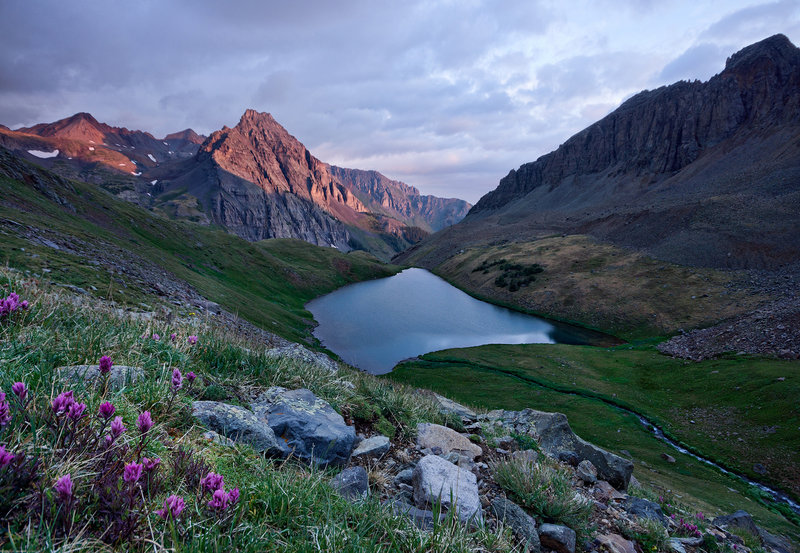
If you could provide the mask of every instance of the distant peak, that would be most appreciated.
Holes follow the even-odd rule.
[[[768,60],[777,65],[795,65],[800,64],[800,51],[784,34],[777,34],[744,48],[727,59],[724,73],[739,73],[746,72]]]
[[[184,129],[185,130],[169,134],[163,140],[185,140],[192,143],[198,144],[202,144],[206,137],[198,134],[191,128]]]

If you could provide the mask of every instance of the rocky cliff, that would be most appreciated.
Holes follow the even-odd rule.
[[[642,249],[657,257],[685,264],[718,267],[774,267],[800,259],[800,244],[797,240],[800,222],[800,50],[781,34],[747,47],[729,58],[723,71],[706,82],[680,82],[634,96],[609,115],[570,138],[555,151],[512,171],[473,207],[463,223],[436,237],[427,263],[435,263],[479,237],[486,240],[526,239],[550,233],[587,234],[622,245]]]

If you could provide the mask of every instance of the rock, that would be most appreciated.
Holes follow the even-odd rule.
[[[674,457],[670,455],[665,453],[661,453],[661,458],[669,463],[674,463],[677,461]]]
[[[409,468],[401,471],[395,476],[394,481],[397,484],[401,483],[410,485],[411,483],[412,485],[413,469]]]
[[[517,445],[516,441],[513,437],[509,436],[503,436],[495,440],[496,448],[506,450],[510,452],[511,450],[515,449]]]
[[[278,445],[283,457],[293,456],[300,459],[323,467],[345,465],[350,457],[355,439],[354,427],[346,425],[343,418],[326,402],[318,398],[308,389],[287,390],[280,387],[272,387],[251,405],[256,416],[265,420],[278,438]]]
[[[558,553],[575,553],[576,539],[576,535],[575,531],[565,526],[550,524],[542,524],[538,530],[541,546],[552,550]]]
[[[766,475],[767,471],[767,469],[764,465],[760,463],[757,463],[753,465],[753,471],[760,475]]]
[[[676,553],[687,553],[683,541],[673,538],[668,540],[667,545],[668,549]]]
[[[576,471],[577,476],[583,481],[587,484],[594,484],[597,480],[597,470],[591,462],[587,460],[582,460],[578,465]]]
[[[192,414],[205,426],[211,430],[236,442],[243,443],[250,445],[257,451],[271,455],[279,455],[281,451],[274,432],[264,421],[259,419],[254,413],[242,407],[214,401],[195,401],[192,405]]]
[[[428,423],[421,423],[417,425],[417,444],[420,449],[433,449],[437,447],[441,448],[443,455],[454,451],[473,460],[482,454],[482,449],[477,445],[472,443],[468,438],[449,428],[440,425]]]
[[[345,469],[332,479],[330,483],[333,488],[346,499],[353,500],[365,499],[369,494],[369,489],[368,476],[366,470],[360,466],[356,466]]]
[[[774,553],[794,553],[790,542],[785,538],[780,536],[776,536],[758,527],[758,534],[765,549]]]
[[[576,467],[580,463],[580,459],[576,453],[569,450],[558,452],[556,458],[560,461],[565,463],[571,466]]]
[[[352,457],[356,458],[361,457],[380,457],[387,453],[391,447],[391,443],[389,438],[385,436],[379,435],[361,441],[352,453]]]
[[[462,419],[473,420],[477,417],[477,414],[471,409],[450,399],[435,393],[433,393],[434,399],[439,405],[441,412],[445,414],[454,414],[461,417]]]
[[[504,498],[498,498],[491,502],[490,508],[496,518],[511,528],[520,540],[533,552],[539,552],[541,548],[535,520],[530,516],[520,507],[514,503]]]
[[[222,446],[229,447],[233,447],[236,445],[234,441],[212,430],[203,433],[203,437],[208,440]]]
[[[698,547],[703,543],[704,539],[703,537],[677,537],[672,539],[679,542],[683,545],[693,547]]]
[[[756,536],[759,534],[759,530],[752,518],[750,514],[743,510],[739,510],[729,515],[725,515],[714,518],[713,522],[716,526],[724,528],[729,527],[735,527],[743,529]]]
[[[630,497],[623,502],[622,507],[628,513],[637,517],[659,521],[667,528],[668,522],[667,518],[663,513],[660,506],[656,503],[637,497]]]
[[[435,455],[429,455],[422,458],[418,463],[413,472],[414,501],[417,507],[424,508],[432,505],[436,502],[440,503],[443,513],[455,508],[460,521],[481,520],[481,505],[478,493],[477,478],[473,473],[463,469]]]
[[[299,344],[295,343],[270,349],[265,352],[265,356],[277,359],[290,359],[318,367],[333,373],[338,372],[338,364],[327,356],[321,353],[311,351]]]
[[[636,548],[634,543],[617,534],[605,534],[597,537],[598,542],[607,549],[609,553],[637,553]]]
[[[99,369],[99,365],[79,365],[75,366],[67,366],[57,369],[60,378],[74,382],[83,381],[88,385],[92,382],[101,383],[102,379]],[[113,390],[118,390],[128,384],[132,384],[144,376],[144,370],[138,367],[119,365],[113,365],[108,376],[109,387]]]
[[[531,464],[536,463],[540,454],[537,451],[532,449],[527,449],[529,450],[515,451],[510,454],[513,459],[520,459]]]
[[[395,514],[409,518],[417,527],[423,530],[428,531],[432,530],[434,526],[434,515],[432,511],[417,508],[412,505],[395,500],[393,500],[383,504],[388,504],[391,509]],[[439,519],[444,518],[442,514]]]

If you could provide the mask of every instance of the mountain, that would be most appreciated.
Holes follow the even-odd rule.
[[[392,180],[377,171],[368,171],[330,166],[331,173],[352,192],[374,213],[379,213],[401,221],[410,226],[415,226],[430,232],[438,231],[459,221],[466,215],[471,206],[467,201],[453,198],[442,198],[430,195],[421,195],[418,189],[400,181]]]
[[[553,152],[508,173],[495,190],[483,196],[461,223],[443,231],[400,258],[433,267],[466,246],[499,241],[522,241],[553,234],[586,234],[613,244],[645,251],[654,257],[687,265],[723,268],[774,268],[800,260],[800,105],[800,50],[781,34],[742,49],[727,60],[724,70],[706,82],[680,82],[635,95],[606,117],[573,136]]]
[[[362,248],[386,260],[432,232],[463,218],[470,206],[465,201],[420,195],[418,190],[375,172],[334,168],[316,158],[269,114],[247,110],[234,128],[225,127],[206,138],[189,129],[167,135],[162,141],[150,134],[102,124],[86,112],[56,122],[12,130],[0,129],[0,145],[63,176],[97,184],[119,197],[171,217],[184,218],[204,224],[217,224],[250,241],[279,237],[298,238],[317,245],[333,246],[345,251]]]

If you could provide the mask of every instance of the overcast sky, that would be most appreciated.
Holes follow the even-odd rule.
[[[476,201],[513,168],[549,152],[579,130],[610,112],[631,94],[684,79],[706,80],[723,69],[726,58],[742,47],[777,33],[785,33],[797,46],[800,40],[800,0],[756,1],[588,0],[584,1],[488,0],[413,1],[351,0],[137,1],[0,0],[0,122],[12,128],[53,121],[85,110],[108,124],[149,131],[158,137],[190,126],[205,135],[225,125],[234,126],[247,107],[269,112],[321,160],[346,167],[376,170],[433,194]]]

